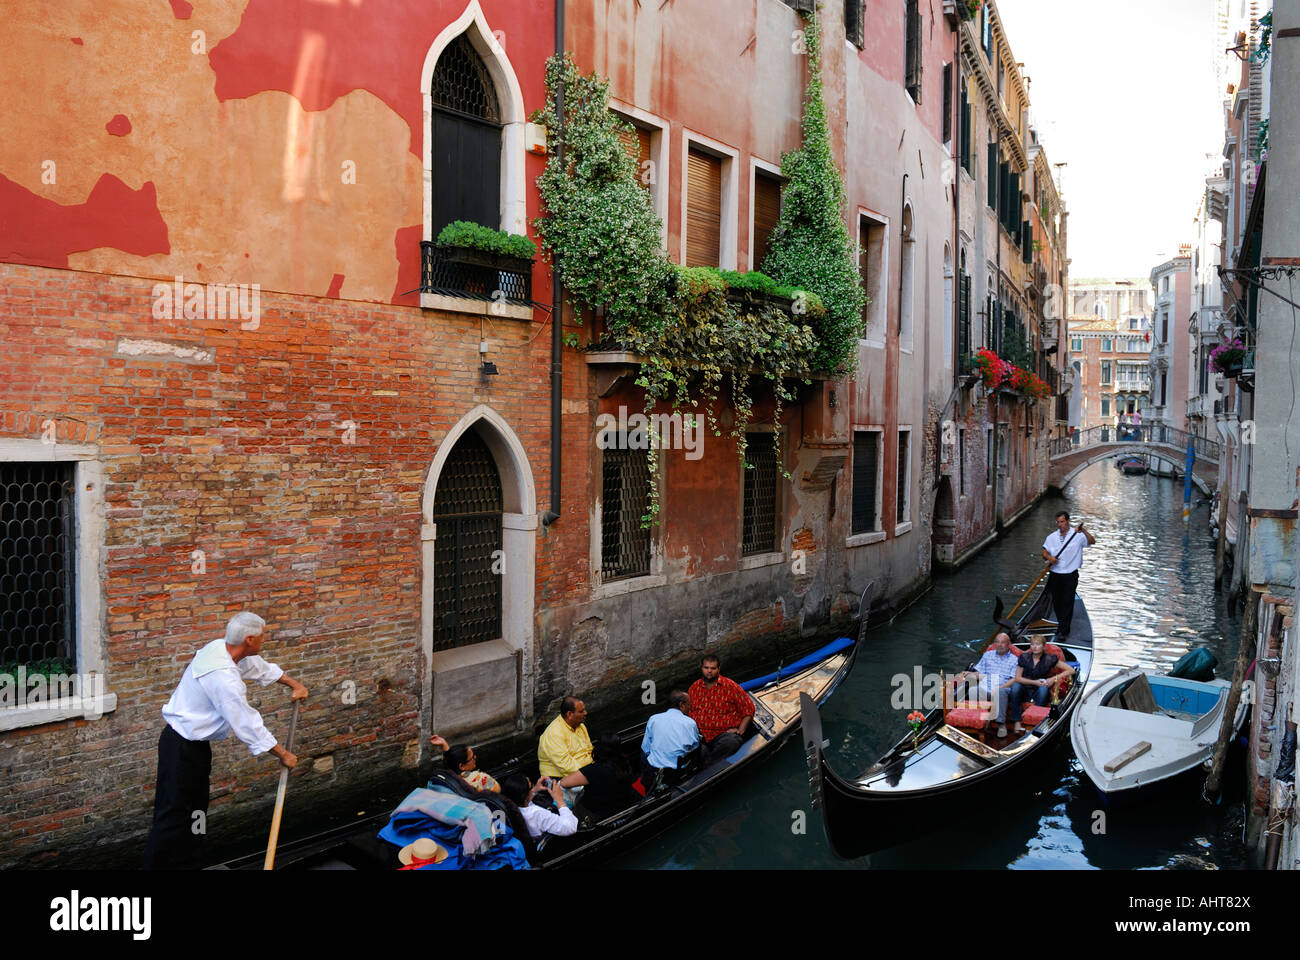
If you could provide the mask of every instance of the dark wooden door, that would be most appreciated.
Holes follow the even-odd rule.
[[[456,220],[466,220],[494,228],[500,224],[500,179],[501,129],[498,125],[434,108],[432,122],[432,185],[433,213],[432,232],[435,239],[445,225]]]

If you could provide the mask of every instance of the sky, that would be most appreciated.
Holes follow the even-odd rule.
[[[1030,82],[1031,114],[1050,163],[1067,163],[1060,178],[1069,215],[1067,253],[1071,278],[1146,277],[1152,268],[1175,254],[1179,243],[1195,241],[1193,222],[1206,177],[1213,164],[1220,164],[1223,139],[1222,96],[1214,75],[1213,0],[996,0],[1012,52]]]

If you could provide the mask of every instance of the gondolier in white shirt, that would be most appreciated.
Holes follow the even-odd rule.
[[[167,723],[158,742],[159,759],[153,823],[147,843],[145,869],[194,868],[201,866],[199,858],[204,829],[196,812],[208,809],[212,741],[226,738],[233,731],[255,756],[270,752],[286,767],[293,768],[298,758],[280,745],[266,728],[259,713],[247,703],[245,681],[256,680],[264,686],[278,682],[291,688],[291,700],[306,700],[308,689],[259,656],[264,640],[265,621],[254,613],[240,612],[229,621],[224,637],[211,641],[197,652],[161,713]]]
[[[1076,530],[1071,530],[1069,514],[1063,510],[1056,514],[1057,530],[1047,536],[1043,544],[1043,556],[1050,566],[1047,588],[1051,594],[1058,624],[1056,636],[1057,641],[1068,639],[1072,619],[1075,595],[1084,548],[1095,544],[1095,537],[1080,523]]]

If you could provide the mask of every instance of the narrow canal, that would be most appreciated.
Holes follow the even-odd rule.
[[[1093,623],[1097,651],[1092,683],[1133,664],[1166,669],[1193,646],[1207,645],[1219,659],[1218,676],[1230,679],[1241,619],[1214,590],[1214,544],[1207,529],[1207,506],[1194,507],[1188,525],[1181,521],[1183,483],[1155,477],[1125,477],[1107,461],[1080,473],[1063,496],[1048,496],[1003,537],[954,575],[937,577],[931,590],[890,624],[870,630],[853,672],[822,710],[830,762],[847,775],[867,767],[906,730],[902,712],[890,708],[891,678],[902,673],[963,670],[990,636],[994,593],[1011,606],[1043,569],[1040,546],[1060,508],[1085,521],[1098,543],[1086,551],[1079,587]],[[1211,807],[1194,794],[1161,803],[1105,808],[1066,743],[1038,761],[1039,789],[1001,797],[996,810],[980,809],[881,853],[850,862],[838,860],[828,848],[818,813],[810,808],[806,768],[797,733],[769,762],[736,781],[685,822],[611,864],[623,868],[905,868],[1230,869],[1244,866],[1241,765],[1231,767],[1222,804]]]

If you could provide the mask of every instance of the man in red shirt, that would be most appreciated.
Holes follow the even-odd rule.
[[[754,703],[736,682],[720,675],[720,663],[717,657],[706,653],[701,662],[702,678],[694,682],[689,689],[690,715],[696,722],[705,742],[707,764],[735,752],[740,747],[754,712]]]

